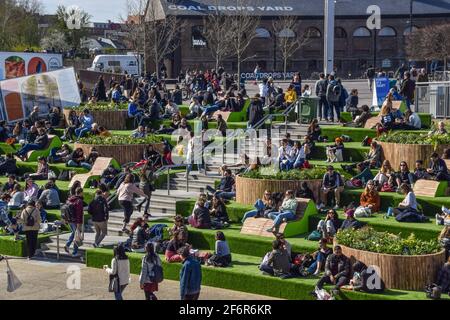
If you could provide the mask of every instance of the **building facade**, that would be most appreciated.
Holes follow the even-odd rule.
[[[181,71],[188,69],[200,69],[213,68],[215,63],[202,32],[206,15],[213,14],[218,10],[231,15],[240,10],[246,10],[261,17],[256,35],[245,55],[251,57],[240,66],[244,73],[252,73],[258,63],[264,72],[283,71],[283,62],[277,46],[276,36],[301,36],[306,33],[310,36],[307,43],[296,52],[288,62],[288,71],[300,71],[306,78],[323,70],[324,40],[324,1],[284,0],[282,6],[278,6],[266,0],[261,1],[229,0],[199,0],[194,2],[179,0],[152,0],[159,9],[160,19],[173,14],[186,23],[180,32],[181,42],[179,47],[165,62],[170,76],[174,77]],[[363,0],[336,0],[335,36],[335,68],[341,77],[350,78],[360,78],[366,69],[376,61],[376,67],[388,71],[393,71],[403,62],[407,60],[405,45],[411,30],[433,24],[450,23],[450,1],[414,1],[411,21],[410,0],[389,1]],[[273,33],[273,22],[283,15],[298,16],[298,27],[294,30],[289,30],[283,35]],[[381,29],[375,31],[367,29],[367,8],[375,3],[381,10]],[[232,57],[221,64],[227,71],[234,72],[238,69],[236,60]]]

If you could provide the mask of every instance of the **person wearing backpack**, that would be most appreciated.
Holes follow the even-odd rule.
[[[95,240],[93,245],[95,248],[99,247],[101,243],[108,233],[107,231],[109,215],[109,210],[107,200],[105,199],[101,190],[97,190],[94,200],[89,204],[88,209],[88,213],[92,216],[92,220],[95,230]]]
[[[71,230],[71,234],[64,248],[64,249],[69,255],[70,253],[69,249],[73,241],[74,247],[72,255],[74,257],[78,257],[78,252],[79,242],[82,238],[81,236],[83,224],[83,189],[80,187],[75,190],[75,196],[70,197],[65,205],[62,209],[64,218],[69,225]],[[79,239],[75,239],[77,236]]]
[[[159,256],[155,252],[154,246],[152,242],[147,242],[145,249],[146,255],[142,259],[142,266],[139,280],[140,282],[140,288],[144,291],[146,300],[158,300],[154,292],[158,292],[158,283],[162,279],[155,279],[158,278],[158,272],[162,271],[162,263]],[[160,273],[159,276],[163,276]]]
[[[40,228],[41,220],[40,212],[36,209],[35,200],[30,200],[27,204],[26,208],[22,211],[20,215],[19,222],[23,225],[23,229],[22,229],[26,236],[27,245],[28,253],[28,258],[29,260],[34,257],[38,242],[38,232]]]
[[[328,111],[329,109],[328,115],[325,115],[325,118],[329,119],[327,121],[335,122],[334,121],[334,110],[336,113],[337,118],[339,121],[340,117],[340,99],[342,91],[342,88],[340,84],[336,81],[334,76],[330,74],[329,78],[328,85],[326,93],[326,96],[328,104]]]
[[[320,120],[321,121],[322,121],[327,118],[328,110],[328,102],[326,98],[327,89],[328,85],[328,82],[324,73],[320,73],[320,79],[316,84],[316,95],[319,99],[318,109],[318,113]]]

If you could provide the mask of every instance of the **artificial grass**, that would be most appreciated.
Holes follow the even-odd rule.
[[[14,241],[14,236],[0,236],[0,254],[9,256],[22,257],[26,257],[28,253],[27,245],[25,239],[23,240]],[[50,237],[56,235],[56,233],[50,233],[46,234],[38,234],[38,249],[40,244],[48,242]]]
[[[292,300],[316,300],[309,292],[313,291],[318,279],[314,277],[287,279],[284,280],[276,277],[266,276],[262,275],[258,268],[261,261],[260,257],[242,255],[233,253],[233,263],[231,267],[225,268],[215,268],[202,266],[202,285],[251,293]],[[351,291],[342,291],[339,299],[362,300],[416,300],[425,299],[425,293],[420,292],[397,290],[388,290],[383,294],[369,294]],[[86,254],[87,267],[101,268],[105,265],[110,265],[113,256],[111,250],[101,249],[87,249]],[[164,279],[178,281],[181,267],[181,264],[174,263],[170,264],[165,261],[162,255],[161,258],[164,271]],[[134,274],[140,274],[143,254],[131,253],[128,255],[130,262],[130,272]]]
[[[369,152],[370,148],[368,147],[363,147],[360,142],[345,142],[344,147],[343,155],[344,161],[349,161],[353,162],[363,161],[365,158],[365,154]],[[335,144],[331,141],[324,143],[317,143],[313,149],[312,147],[311,157],[314,159],[322,159],[326,160],[326,147]]]
[[[432,123],[432,115],[428,113],[417,113],[417,114],[421,120],[422,126],[422,128],[427,129],[431,127]],[[350,112],[341,112],[341,119],[345,121],[346,122],[351,122],[352,120],[352,116]],[[379,112],[372,112],[372,117],[377,117],[379,114]]]

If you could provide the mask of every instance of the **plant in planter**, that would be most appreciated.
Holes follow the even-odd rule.
[[[85,105],[82,105],[69,108],[78,112],[80,112],[84,110],[84,109],[88,109],[91,111],[106,111],[124,111],[128,109],[128,105],[126,104],[120,104],[108,103],[106,104]]]
[[[162,138],[157,136],[151,135],[144,138],[135,138],[128,136],[114,136],[114,135],[110,137],[90,136],[82,138],[79,141],[80,144],[106,145],[144,145],[156,143],[162,143]]]
[[[403,144],[421,144],[432,145],[435,147],[440,144],[450,144],[450,134],[438,135],[433,135],[412,133],[398,132],[393,132],[395,133],[385,134],[378,138],[377,140],[381,142]]]
[[[278,180],[311,180],[322,179],[326,172],[326,168],[322,167],[317,167],[312,169],[302,170],[277,171],[272,167],[267,168],[262,168],[259,170],[251,171],[241,176],[245,178],[255,179]]]
[[[442,247],[437,239],[425,241],[426,240],[417,239],[413,233],[406,239],[402,238],[398,235],[385,232],[379,232],[370,227],[365,227],[358,230],[351,229],[341,230],[337,233],[336,238],[337,243],[347,247],[359,250],[384,254],[413,256],[420,255],[424,255],[437,253],[441,251]]]

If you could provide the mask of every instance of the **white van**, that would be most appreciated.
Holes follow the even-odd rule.
[[[86,70],[93,71],[105,72],[120,73],[124,73],[126,72],[131,75],[138,75],[141,73],[142,65],[142,59],[139,59],[139,64],[136,55],[97,55],[93,62],[92,66]]]

